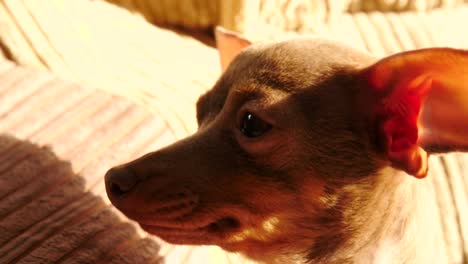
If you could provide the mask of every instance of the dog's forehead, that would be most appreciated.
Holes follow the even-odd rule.
[[[237,91],[259,89],[275,89],[290,92],[302,89],[312,88],[318,84],[331,77],[337,72],[343,69],[363,68],[375,62],[375,58],[366,53],[334,41],[317,38],[298,38],[279,42],[252,45],[243,50],[232,62],[213,88],[206,94],[200,98],[198,106],[198,114],[208,111],[219,111],[231,89],[236,89]]]
[[[334,41],[316,38],[299,38],[273,43],[252,45],[239,54],[233,61],[221,79],[222,85],[229,86],[236,84],[240,86],[245,86],[254,84],[258,84],[272,88],[292,90],[310,87],[320,82],[345,68],[349,69],[363,67],[368,65],[376,60],[370,55]]]
[[[373,61],[372,57],[365,53],[340,43],[329,40],[316,38],[299,38],[268,44],[253,45],[244,50],[232,63],[234,67],[260,70],[266,68],[280,72],[291,71],[294,73],[302,73],[315,74],[319,76],[324,74],[328,71],[332,71],[337,68],[348,67],[357,67],[368,64],[371,61]]]

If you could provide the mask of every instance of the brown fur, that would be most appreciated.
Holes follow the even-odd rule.
[[[167,147],[111,170],[109,176],[122,169],[138,178],[138,184],[125,194],[112,196],[111,182],[107,182],[109,196],[114,205],[148,231],[171,243],[182,244],[213,244],[270,263],[308,262],[313,263],[369,263],[378,260],[379,247],[389,238],[405,246],[406,253],[400,259],[402,263],[415,261],[415,251],[406,246],[404,234],[418,210],[407,199],[417,195],[415,180],[392,168],[377,134],[359,111],[363,91],[358,72],[375,61],[371,56],[332,42],[316,39],[298,39],[276,43],[250,46],[235,58],[213,88],[199,99],[197,106],[199,129],[194,135]],[[239,130],[240,119],[246,111],[254,113],[272,125],[273,129],[259,138],[251,139],[243,137]]]

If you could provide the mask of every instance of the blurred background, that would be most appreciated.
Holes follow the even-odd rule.
[[[67,152],[63,146],[72,139],[65,137],[60,141],[55,136],[41,141],[38,132],[54,124],[60,129],[59,116],[74,110],[73,105],[53,116],[47,114],[49,107],[73,97],[74,85],[87,88],[110,101],[109,106],[130,103],[149,115],[144,117],[158,123],[158,133],[143,132],[156,138],[154,142],[143,144],[146,149],[161,147],[196,131],[195,103],[199,95],[211,88],[220,73],[219,60],[214,46],[213,29],[218,25],[243,34],[254,41],[261,42],[299,35],[314,35],[338,40],[367,51],[377,56],[383,56],[406,50],[437,46],[468,48],[468,0],[458,0],[106,0],[0,0],[0,59],[2,63],[0,81],[0,128],[4,132],[39,145],[49,145],[58,158],[71,163],[72,171],[87,181],[80,190],[93,193],[109,207],[101,181],[105,170],[111,166],[136,156],[138,152],[125,153],[131,146],[111,148],[118,142],[127,140],[124,133],[117,139],[115,122],[103,125],[97,121],[89,125],[80,120],[75,123],[91,127],[96,134],[102,129],[113,130],[116,139],[104,147],[90,143],[98,140],[96,136],[77,140],[74,144],[84,151]],[[460,263],[468,257],[468,228],[459,223],[468,223],[467,202],[468,179],[465,157],[455,156],[440,160],[435,170],[447,175],[434,181],[435,192],[441,193],[434,201],[443,216],[438,227],[447,263]],[[21,228],[14,229],[19,218],[29,218],[15,212],[37,198],[37,193],[30,193],[26,201],[10,196],[9,219],[0,213],[0,227],[12,231],[9,239],[0,240],[0,262],[17,261],[35,252],[40,256],[46,256],[49,249],[41,243],[56,233],[64,232],[64,228],[52,228],[48,235],[40,236],[30,247],[12,252],[6,250],[29,239],[31,228],[50,216],[52,212],[39,219],[33,218]],[[150,237],[155,244],[162,245],[156,258],[151,262],[182,263],[248,263],[239,257],[211,247],[174,247]],[[25,86],[37,85],[37,91],[48,90],[51,83],[37,84],[37,72],[57,77],[55,86],[66,86],[60,96],[48,96],[48,104],[30,108]],[[4,147],[0,165],[17,151],[12,147]],[[34,122],[42,118],[49,120],[31,127]],[[34,185],[37,179],[31,176],[27,182]],[[147,236],[135,227],[140,238]],[[97,152],[92,146],[100,150],[100,154],[83,158]],[[52,258],[44,258],[43,263],[54,262]],[[13,196],[19,185],[9,191]],[[44,228],[55,221],[44,222]],[[4,165],[5,172],[13,168]],[[53,209],[58,212],[66,205]],[[22,102],[21,112],[17,102]],[[42,115],[32,115],[42,110]],[[18,177],[8,172],[8,177]],[[0,199],[0,209],[5,206]],[[55,185],[56,178],[49,183]],[[11,70],[18,67],[25,70]]]

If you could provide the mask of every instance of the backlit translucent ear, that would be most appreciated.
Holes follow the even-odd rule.
[[[252,45],[250,41],[242,37],[238,34],[234,32],[230,31],[218,26],[215,30],[216,45],[219,53],[222,70],[224,72],[233,59],[240,53],[240,51],[250,45]]]
[[[437,149],[447,151],[468,150],[468,51],[445,48],[431,48],[396,54],[382,60],[362,71],[361,76],[364,82],[362,86],[366,108],[364,111],[370,113],[368,119],[372,122],[371,126],[377,128],[378,138],[388,157],[395,167],[419,178],[425,177],[427,170],[427,152],[431,152]]]

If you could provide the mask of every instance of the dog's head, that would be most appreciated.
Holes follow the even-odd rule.
[[[331,251],[345,241],[347,231],[346,219],[351,212],[345,208],[356,208],[372,190],[372,183],[382,169],[392,166],[417,176],[425,173],[425,154],[418,148],[409,148],[402,159],[401,151],[394,160],[388,151],[397,145],[402,149],[399,139],[403,137],[408,146],[408,132],[399,130],[388,140],[388,123],[375,122],[376,116],[383,120],[377,102],[381,100],[380,91],[366,92],[373,72],[367,69],[376,59],[366,54],[333,42],[317,39],[297,39],[268,44],[249,45],[249,42],[230,33],[218,31],[217,35],[224,73],[210,91],[200,97],[197,106],[198,131],[193,135],[162,149],[110,170],[106,177],[107,192],[113,204],[147,231],[175,244],[214,244],[229,250],[242,252],[254,258],[266,260],[282,254],[318,254],[323,251]]]

